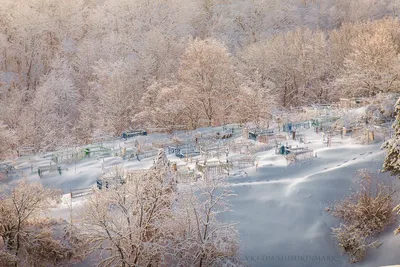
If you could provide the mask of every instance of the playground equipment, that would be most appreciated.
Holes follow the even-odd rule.
[[[112,149],[101,146],[88,146],[82,149],[83,152],[86,157],[95,156],[93,155],[103,156],[107,155],[111,156]]]
[[[146,150],[144,151],[134,148],[132,149],[126,150],[126,153],[123,159],[129,159],[127,160],[134,159],[139,159],[139,160],[156,156],[158,152],[158,150],[156,149]]]
[[[194,157],[200,155],[200,151],[198,150],[194,144],[184,144],[186,145],[174,146],[168,146],[167,150],[168,152],[168,154],[175,154],[176,157],[183,158]]]
[[[57,152],[52,154],[51,157],[52,161],[57,164],[62,164],[66,163],[66,164],[80,161],[81,160],[85,157],[86,154],[85,151],[78,149],[72,149],[74,150],[69,150]]]
[[[59,175],[63,174],[62,173],[63,168],[62,167],[58,165],[54,165],[50,163],[49,165],[43,165],[37,166],[37,172],[40,178],[43,178],[43,173],[47,171],[48,172],[58,171]]]
[[[230,151],[241,154],[245,154],[249,153],[250,149],[255,146],[254,145],[254,144],[251,140],[247,139],[238,139],[233,142],[229,144],[229,147]]]
[[[201,146],[200,151],[201,156],[205,157],[206,158],[216,157],[218,158],[222,155],[230,152],[227,151],[229,151],[227,146],[223,146],[218,144],[212,144],[214,145],[209,145]]]
[[[309,129],[310,127],[310,121],[302,121],[304,122],[300,122],[292,123],[294,122],[287,123],[283,125],[283,132],[291,132],[300,129]]]
[[[286,145],[286,146],[281,144],[283,143],[277,143],[276,146],[275,150],[275,154],[284,155],[288,155],[290,153],[289,149],[290,147]]]
[[[249,133],[249,139],[256,141],[261,137],[261,140],[264,137],[270,137],[275,135],[273,129],[262,129],[258,130],[256,129],[254,130],[250,130]]]
[[[339,118],[335,117],[325,116],[321,117],[317,117],[311,120],[311,124],[312,126],[324,129],[326,129],[328,128],[336,122]]]
[[[298,160],[306,159],[308,158],[312,158],[314,155],[314,150],[311,150],[307,148],[303,147],[296,148],[290,147],[292,148],[286,148],[286,152],[287,150],[288,154],[295,155],[295,159]]]
[[[252,156],[241,156],[230,160],[230,164],[231,163],[233,167],[236,167],[240,169],[251,167],[255,166],[255,158]]]
[[[295,140],[301,143],[305,143],[306,141],[306,139],[305,134],[297,134],[295,138]]]
[[[96,185],[99,190],[111,188],[115,188],[126,183],[126,179],[127,171],[121,166],[113,166],[112,168],[108,169],[107,173],[106,173],[96,180]]]
[[[197,170],[205,175],[220,175],[225,174],[225,170],[229,175],[229,170],[233,167],[231,163],[227,162],[223,162],[217,159],[213,158],[214,159],[205,160],[200,162],[196,162],[196,168]]]
[[[126,139],[138,136],[147,136],[147,132],[143,130],[137,130],[133,131],[127,131],[122,133],[122,138],[126,140]]]
[[[231,131],[233,133],[238,131],[235,130],[241,129],[244,127],[240,124],[227,124],[222,126],[223,131]]]

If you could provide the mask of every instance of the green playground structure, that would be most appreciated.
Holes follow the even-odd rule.
[[[40,178],[44,177],[43,176],[43,173],[47,171],[48,172],[58,171],[59,175],[62,175],[62,172],[63,168],[61,166],[57,165],[52,165],[50,162],[50,165],[45,165],[37,166],[37,172]]]
[[[88,146],[84,148],[82,150],[85,156],[88,157],[96,155],[100,155],[104,156],[105,155],[110,155],[111,157],[112,149],[101,146]]]

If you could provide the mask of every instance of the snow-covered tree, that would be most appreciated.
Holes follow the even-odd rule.
[[[164,150],[165,149],[159,149],[158,153],[155,159],[155,163],[154,165],[155,169],[162,169],[169,168],[170,166],[170,164],[167,158],[167,156]]]
[[[71,240],[65,236],[66,226],[58,221],[44,218],[43,213],[55,206],[60,197],[60,191],[43,187],[40,183],[32,183],[22,180],[2,191],[0,195],[0,237],[1,241],[4,245],[0,262],[6,257],[17,264],[12,266],[61,266],[69,261],[74,252]]]
[[[126,172],[127,183],[107,189],[97,190],[84,205],[81,211],[78,224],[82,235],[89,244],[88,253],[99,253],[100,257],[99,266],[111,265],[126,266],[156,266],[164,264],[171,266],[239,266],[238,255],[237,232],[233,224],[220,222],[218,216],[230,209],[226,199],[232,195],[231,191],[223,188],[223,178],[209,176],[209,180],[199,187],[193,187],[177,194],[166,177],[169,169],[165,153],[161,151],[156,159],[155,166],[144,175]]]
[[[75,86],[71,76],[71,70],[66,60],[60,59],[53,63],[52,71],[42,79],[43,81],[37,90],[33,102],[33,109],[35,113],[35,133],[41,137],[39,145],[39,149],[51,149],[58,146],[71,145],[73,139],[72,130],[78,115],[77,109],[80,96]]]
[[[146,179],[141,175],[131,174],[129,178],[129,182],[109,190],[104,189],[96,191],[84,205],[78,224],[82,231],[82,235],[87,241],[89,245],[88,253],[99,252],[101,256],[99,266],[138,266],[159,265],[164,261],[169,247],[168,237],[173,236],[166,224],[172,213],[171,207],[174,196],[173,192],[169,190],[169,185],[164,185],[160,178]]]
[[[139,108],[140,112],[136,114],[133,119],[133,124],[145,127],[158,127],[170,130],[173,130],[175,125],[187,125],[187,127],[193,129],[197,127],[201,114],[201,110],[198,108],[196,99],[193,96],[195,92],[193,89],[184,87],[182,84],[175,84],[167,81],[166,84],[160,83],[155,83],[150,86],[143,95],[139,103]]]
[[[389,19],[381,21],[365,24],[361,33],[350,42],[351,52],[345,58],[342,73],[338,78],[336,83],[341,89],[343,94],[357,96],[374,96],[378,93],[383,92],[395,92],[400,84],[397,73],[400,69],[400,60],[398,57],[398,45],[396,42],[393,28],[398,28],[398,21]]]
[[[228,52],[227,48],[221,43],[213,39],[201,40],[197,39],[189,43],[189,44],[182,58],[179,74],[184,87],[193,90],[193,97],[197,103],[198,108],[202,111],[204,117],[209,121],[210,126],[213,120],[222,118],[229,108],[233,107],[234,103],[233,99],[237,91],[236,76],[233,66],[231,56]]]
[[[219,216],[226,212],[230,211],[230,206],[227,199],[235,195],[227,186],[226,181],[226,177],[211,175],[207,175],[207,178],[199,184],[191,187],[184,191],[180,195],[180,200],[177,205],[181,208],[179,221],[182,223],[178,234],[182,235],[181,246],[185,248],[181,253],[180,263],[184,266],[240,266],[240,262],[238,258],[238,233],[234,224],[227,222],[221,222]]]
[[[237,97],[237,105],[235,109],[235,120],[241,123],[252,122],[256,124],[256,127],[267,126],[268,122],[272,119],[271,111],[276,104],[275,100],[273,96],[268,89],[258,87],[254,85],[250,86],[243,85],[240,89],[240,93]]]
[[[387,151],[386,157],[383,166],[383,171],[386,171],[391,173],[391,175],[398,176],[400,175],[400,97],[399,100],[396,102],[395,111],[397,114],[396,119],[393,125],[394,134],[392,139],[384,143],[383,146]]]
[[[99,60],[94,68],[94,73],[95,79],[91,84],[91,91],[93,95],[98,101],[92,103],[96,105],[97,123],[97,127],[107,133],[118,136],[124,131],[129,129],[131,126],[132,113],[134,109],[134,104],[139,100],[136,96],[138,92],[135,91],[135,81],[130,74],[134,69],[130,63],[130,62],[119,61],[115,62],[107,62],[103,60]]]
[[[17,139],[15,131],[14,131],[10,129],[4,124],[0,120],[0,159],[5,159],[12,151],[15,147],[17,143]]]
[[[313,1],[305,0],[169,0],[161,1],[119,0],[73,0],[56,3],[52,0],[3,0],[0,6],[0,120],[16,133],[19,146],[32,145],[45,149],[55,147],[55,136],[67,137],[61,145],[90,142],[93,135],[108,133],[116,135],[130,127],[149,126],[171,129],[171,125],[185,125],[194,129],[204,121],[230,121],[247,116],[237,114],[236,102],[241,96],[248,97],[247,90],[238,91],[243,83],[246,87],[267,89],[266,93],[277,97],[278,104],[287,107],[315,102],[328,102],[350,93],[368,95],[380,91],[396,91],[399,82],[397,78],[400,29],[397,19],[383,17],[395,17],[400,11],[400,2],[387,0],[336,0]],[[50,108],[38,110],[40,102],[52,103],[45,92],[52,96],[53,83],[55,88],[74,86],[74,90],[63,90],[78,93],[79,99],[74,102],[74,118],[67,128],[54,130],[53,124],[62,125],[64,120],[48,116]],[[157,99],[154,109],[139,103],[155,84],[160,84],[155,95]],[[69,66],[55,74],[55,63],[60,57]]]
[[[240,53],[240,57],[242,64],[242,71],[252,82],[256,83],[258,87],[269,89],[271,94],[275,95],[280,105],[287,107],[308,104],[306,103],[323,101],[327,99],[327,93],[324,85],[329,75],[329,68],[330,62],[328,58],[326,36],[322,31],[312,31],[308,29],[297,29],[297,30],[277,35],[267,40],[249,45]]]

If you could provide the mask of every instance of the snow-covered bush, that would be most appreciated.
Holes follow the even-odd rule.
[[[0,252],[0,266],[9,266],[16,262],[21,266],[63,266],[69,262],[74,255],[76,246],[72,244],[71,237],[67,233],[69,228],[63,222],[45,218],[42,215],[56,204],[60,195],[58,190],[51,189],[43,187],[40,183],[29,183],[25,180],[17,182],[16,187],[8,188],[0,193],[0,236],[4,246]]]
[[[360,189],[349,196],[337,201],[332,208],[328,208],[327,211],[339,219],[343,222],[340,228],[334,229],[333,234],[336,236],[343,251],[349,254],[351,262],[360,261],[366,256],[363,251],[367,246],[365,240],[383,231],[385,228],[393,223],[395,218],[393,210],[393,197],[395,190],[388,184],[378,180],[378,178],[364,170],[358,172],[359,182]]]
[[[383,171],[392,173],[390,175],[399,176],[400,174],[400,97],[396,103],[395,110],[397,114],[396,120],[392,126],[394,130],[394,135],[392,139],[384,143],[382,147],[386,149],[387,153],[383,166]],[[400,205],[397,205],[394,210],[400,215]],[[400,226],[395,232],[395,234],[400,233]]]
[[[384,143],[382,147],[386,149],[387,150],[387,154],[383,165],[383,171],[388,171],[393,175],[400,175],[400,97],[396,104],[396,109],[397,115],[396,120],[392,126],[394,130],[394,135],[392,139]]]
[[[349,262],[353,263],[361,261],[366,257],[367,248],[368,248],[365,237],[360,230],[352,225],[350,226],[342,225],[341,227],[332,229],[334,235],[342,252],[349,255]]]

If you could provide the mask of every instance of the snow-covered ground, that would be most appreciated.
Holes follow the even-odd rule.
[[[381,143],[366,146],[354,145],[349,137],[342,139],[338,136],[333,137],[331,148],[322,143],[322,136],[310,130],[303,131],[308,144],[300,144],[294,141],[287,141],[289,145],[308,147],[316,152],[318,158],[313,158],[288,166],[284,157],[276,154],[274,149],[257,153],[258,168],[253,167],[231,173],[229,182],[237,196],[231,199],[234,211],[224,215],[223,219],[237,222],[240,236],[241,258],[251,266],[288,266],[348,266],[346,257],[341,255],[339,249],[331,235],[331,227],[338,226],[338,221],[324,211],[335,200],[349,194],[355,188],[354,179],[355,172],[360,169],[368,169],[383,178],[389,175],[379,173],[384,157],[384,151],[380,150]],[[16,161],[17,172],[11,176],[7,183],[12,183],[24,176],[31,181],[40,181],[45,185],[62,189],[64,193],[63,202],[59,207],[51,212],[52,216],[69,220],[70,190],[94,186],[96,179],[109,168],[115,165],[121,165],[128,169],[147,169],[153,164],[153,158],[128,161],[118,157],[111,157],[103,159],[92,158],[83,160],[75,165],[67,165],[67,169],[61,175],[57,172],[47,173],[40,179],[37,172],[32,172],[31,167],[32,162],[38,165],[48,163],[50,159],[45,159],[39,156],[31,157],[25,156]],[[390,229],[379,237],[383,244],[378,249],[370,249],[366,261],[351,266],[379,266],[400,263],[400,237],[393,236],[393,229]],[[195,163],[189,163],[168,154],[170,160],[192,168]],[[148,141],[155,141],[171,137],[160,134],[147,137]],[[182,132],[177,136],[182,139],[192,139],[193,135]],[[73,208],[81,204],[85,198],[76,198],[72,203]],[[210,129],[200,129],[202,133],[210,132]]]
[[[338,226],[338,221],[323,210],[335,200],[351,193],[351,189],[357,188],[353,182],[355,172],[359,169],[367,169],[383,178],[389,175],[378,173],[384,159],[384,151],[380,151],[380,144],[366,146],[352,145],[351,140],[334,137],[330,148],[323,147],[320,136],[308,131],[309,147],[316,149],[318,158],[284,167],[284,160],[270,153],[261,158],[257,172],[254,168],[247,170],[248,177],[231,178],[230,181],[237,196],[233,198],[231,202],[235,211],[226,215],[226,219],[237,221],[240,234],[242,259],[252,266],[286,267],[293,266],[348,266],[346,258],[340,254],[339,249],[331,235],[331,227]],[[380,240],[384,242],[382,246],[376,249],[371,249],[365,261],[351,266],[379,266],[400,263],[400,237],[393,236],[393,229],[388,229],[387,233],[380,236]]]

